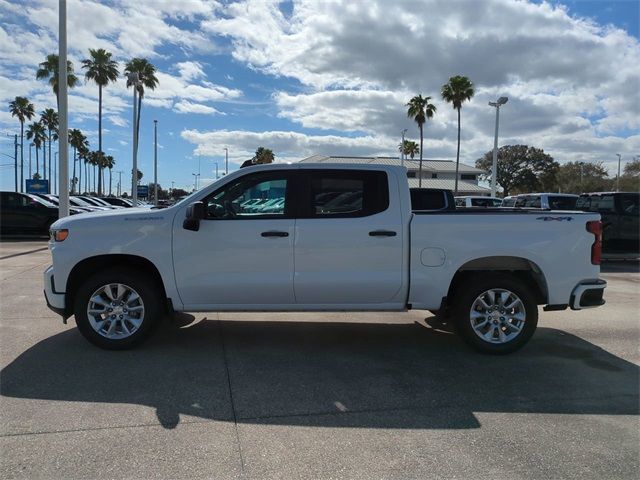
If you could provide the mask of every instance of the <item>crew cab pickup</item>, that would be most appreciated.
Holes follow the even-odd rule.
[[[301,163],[251,166],[233,173],[163,210],[132,209],[87,213],[61,219],[52,225],[49,245],[54,263],[44,273],[44,289],[48,305],[66,319],[74,314],[77,327],[88,340],[102,348],[125,349],[143,341],[162,317],[173,311],[399,311],[410,309],[429,309],[452,323],[466,342],[482,352],[509,353],[521,347],[532,337],[537,325],[539,304],[547,310],[580,309],[602,305],[605,282],[599,278],[601,225],[598,213],[495,209],[414,211],[405,168],[392,166],[333,165]]]

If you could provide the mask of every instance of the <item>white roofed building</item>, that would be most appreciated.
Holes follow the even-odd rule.
[[[455,174],[456,162],[451,160],[444,160],[424,159],[422,163],[422,188],[438,188],[454,190],[455,184]],[[486,172],[475,167],[459,163],[458,195],[490,196],[490,189],[478,185],[480,175]],[[401,165],[401,160],[396,157],[357,157],[313,155],[300,161],[307,163],[340,163],[394,165]],[[406,168],[410,188],[419,187],[419,160],[409,160],[403,162]]]

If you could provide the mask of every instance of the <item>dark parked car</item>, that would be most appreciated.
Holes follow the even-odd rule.
[[[640,192],[599,192],[581,194],[575,207],[580,210],[601,213],[603,225],[603,251],[611,253],[640,253]]]
[[[5,235],[48,235],[50,225],[58,219],[58,208],[37,196],[27,194],[12,192],[0,192],[0,234]]]

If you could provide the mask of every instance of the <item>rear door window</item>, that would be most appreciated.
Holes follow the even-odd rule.
[[[631,215],[638,216],[640,212],[640,206],[639,208],[640,200],[640,194],[623,194],[620,196],[621,206],[622,212],[627,215]]]
[[[382,212],[389,207],[388,181],[386,173],[381,171],[325,170],[302,170],[302,174],[307,176],[308,193],[306,196],[307,200],[300,213],[300,218],[339,218],[367,216]]]

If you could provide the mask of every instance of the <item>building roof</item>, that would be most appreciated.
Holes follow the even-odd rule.
[[[343,163],[364,164],[401,165],[401,160],[397,157],[359,157],[314,155],[299,161],[301,162],[324,163]],[[422,163],[423,170],[435,173],[440,172],[455,172],[455,161],[450,160],[432,159],[424,159]],[[483,170],[461,163],[459,165],[459,173],[472,174],[478,174],[485,173]],[[405,167],[410,170],[419,170],[419,160],[404,160]]]
[[[457,195],[469,194],[487,196],[485,195],[490,195],[491,190],[487,188],[478,185],[470,181],[458,180],[458,191]],[[455,185],[455,179],[440,179],[422,178],[422,188],[429,188],[446,189],[454,191]],[[420,183],[418,178],[408,178],[409,188],[419,188]]]

